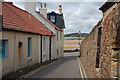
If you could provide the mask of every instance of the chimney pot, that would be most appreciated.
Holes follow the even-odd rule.
[[[40,8],[44,8],[42,6],[42,3],[40,3]]]
[[[62,14],[62,5],[59,5],[59,13]]]
[[[40,3],[40,8],[39,11],[42,14],[47,18],[47,8],[46,8],[46,3],[44,3],[44,6],[42,7],[42,3]],[[44,7],[44,8],[43,8]]]
[[[62,7],[60,4],[59,7]]]
[[[44,8],[46,8],[46,3],[44,3]]]

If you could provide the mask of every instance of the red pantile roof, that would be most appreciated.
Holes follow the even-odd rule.
[[[45,17],[39,12],[36,11],[36,13],[37,13],[42,17],[48,22],[56,28],[57,30],[61,31],[63,30],[58,27]]]
[[[51,31],[47,28],[41,23],[32,15],[28,13],[28,12],[21,9],[13,5],[12,3],[8,2],[3,2],[2,4],[2,8],[3,22],[3,29],[7,29],[21,31],[33,33],[44,35],[54,35],[52,31]],[[1,10],[0,13],[1,15]]]

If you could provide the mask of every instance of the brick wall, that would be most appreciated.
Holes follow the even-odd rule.
[[[85,40],[82,42],[81,47],[81,59],[89,74],[92,78],[103,78],[118,77],[118,69],[120,66],[118,64],[119,60],[118,62],[118,57],[120,52],[119,47],[120,49],[120,22],[119,22],[120,20],[118,16],[120,16],[118,13],[119,12],[120,14],[120,4],[115,4],[115,5],[111,7],[111,8],[107,10],[102,19],[94,28]],[[102,27],[102,35],[100,45],[101,49],[100,47],[100,59],[99,68],[94,67],[96,66],[96,59],[98,51],[98,29],[101,25]]]

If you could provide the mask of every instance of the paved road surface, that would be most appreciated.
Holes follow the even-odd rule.
[[[63,54],[65,55],[63,56],[78,56],[79,54],[79,52],[68,52]]]
[[[50,65],[44,68],[30,76],[27,78],[81,78],[79,70],[78,61],[76,56],[66,56],[66,57],[61,59],[53,64]]]

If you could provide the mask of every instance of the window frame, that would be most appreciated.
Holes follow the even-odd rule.
[[[0,58],[6,58],[7,56],[7,41],[9,40],[0,40],[0,45],[1,49]]]
[[[28,37],[28,52],[27,57],[30,58],[31,58],[31,50],[32,38],[30,37]]]
[[[102,27],[101,25],[98,29],[97,44],[97,50],[96,59],[96,63],[95,67],[98,68],[100,68],[100,64],[101,52],[101,45],[102,33]]]
[[[53,15],[52,14],[50,18],[51,22],[55,23],[56,19],[57,18]]]

